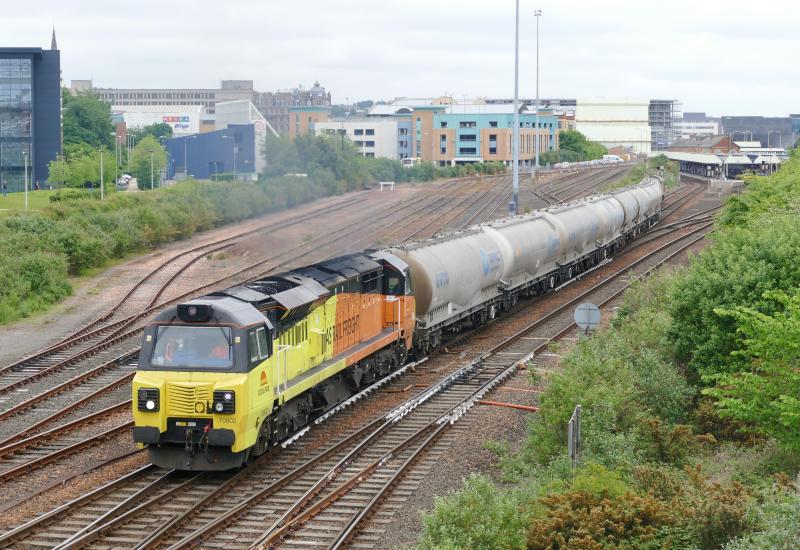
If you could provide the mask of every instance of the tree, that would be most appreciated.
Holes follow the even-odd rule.
[[[607,153],[607,148],[601,144],[587,139],[585,135],[575,130],[566,130],[559,133],[559,149],[551,152],[547,152],[540,156],[540,163],[549,163],[565,161],[570,162],[590,160],[598,159]]]
[[[173,134],[172,127],[166,123],[156,123],[146,126],[129,129],[128,134],[134,137],[134,143],[138,143],[145,136],[150,135],[160,142],[164,139],[172,138]]]
[[[63,102],[63,131],[65,150],[69,153],[69,146],[87,146],[94,150],[102,146],[111,150],[114,146],[114,139],[112,135],[114,130],[111,120],[110,104],[106,103],[90,92],[79,92],[74,95],[68,90],[64,90],[62,94]]]
[[[167,155],[164,149],[156,139],[151,135],[145,135],[136,145],[133,152],[133,157],[131,165],[131,174],[137,179],[140,190],[151,188],[151,175],[152,177],[152,187],[158,186],[161,171],[166,165],[167,159]]]
[[[98,185],[100,159],[98,150],[87,148],[77,148],[73,153],[49,164],[49,171],[48,182],[54,185],[62,185],[81,188],[88,182]],[[104,150],[106,164],[104,174],[105,183],[113,180],[116,171],[113,161],[113,153]]]
[[[800,366],[800,293],[790,296],[782,292],[766,292],[763,297],[782,305],[784,309],[768,316],[751,308],[716,309],[717,314],[735,319],[738,326],[737,333],[744,338],[743,349],[733,353],[749,360],[749,369],[742,372],[717,375],[715,387],[706,389],[704,393],[717,398],[717,406],[721,416],[748,423],[759,433],[773,437],[784,446],[796,452],[800,452]]]

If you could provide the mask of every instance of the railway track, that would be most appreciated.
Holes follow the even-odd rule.
[[[126,331],[107,335],[80,352],[72,355],[68,360],[61,360],[27,374],[22,378],[4,387],[0,387],[0,396],[4,397],[0,411],[0,420],[22,410],[17,406],[25,403],[29,405],[40,402],[38,400],[24,399],[30,392],[19,393],[14,391],[38,380],[63,371],[81,361],[97,356],[100,361],[100,366],[90,368],[83,373],[92,376],[112,369],[112,364],[121,354],[125,354],[133,344],[132,339],[138,336],[144,323],[156,312],[164,306],[184,300],[205,290],[219,287],[225,283],[260,268],[258,274],[248,279],[253,279],[307,257],[309,249],[335,246],[340,242],[350,242],[346,238],[360,233],[372,236],[372,233],[359,226],[345,225],[339,228],[305,243],[301,247],[289,250],[261,259],[192,291],[148,307],[134,315],[135,319],[127,318]],[[415,208],[416,202],[410,201],[399,208],[389,207],[390,212],[370,220],[366,227],[375,228],[394,219],[414,218],[421,208]],[[60,381],[53,387],[42,387],[42,395],[52,395],[49,391],[60,386]],[[450,182],[440,189],[445,193],[457,185]],[[446,196],[443,204],[434,199],[440,209],[447,200]],[[430,208],[430,203],[426,202],[422,208]],[[46,356],[52,358],[54,354],[45,353]],[[72,378],[63,381],[70,382]]]
[[[373,421],[369,440],[378,444],[366,447],[362,439],[334,445],[337,450],[297,471],[292,470],[295,479],[314,478],[314,482],[295,483],[288,478],[275,481],[275,472],[264,475],[272,475],[273,483],[265,484],[247,476],[249,487],[265,487],[231,507],[217,502],[222,494],[243,497],[243,492],[229,490],[236,481],[218,480],[219,490],[205,484],[207,476],[169,488],[169,497],[146,500],[152,504],[121,512],[126,506],[114,508],[120,514],[92,520],[90,528],[79,533],[74,542],[89,542],[102,539],[109,543],[130,541],[132,536],[141,537],[142,529],[155,533],[165,541],[183,546],[203,540],[204,547],[226,546],[232,542],[231,536],[219,538],[212,532],[229,524],[241,526],[225,530],[235,533],[236,547],[244,536],[250,545],[254,541],[252,525],[246,518],[265,514],[263,508],[285,507],[264,517],[275,519],[262,542],[271,544],[273,539],[291,531],[293,536],[285,542],[309,542],[301,533],[310,533],[312,538],[320,536],[320,523],[330,530],[331,521],[340,526],[337,537],[331,540],[331,544],[349,539],[368,515],[426,448],[447,429],[447,422],[434,422],[445,415],[460,414],[468,409],[477,390],[525,357],[526,351],[520,348],[495,349],[440,382],[383,418],[380,431]],[[525,329],[530,330],[587,296],[585,292]],[[194,526],[212,512],[220,517],[204,523],[202,529],[186,534],[181,522]],[[606,279],[606,284],[658,252],[653,251]],[[185,502],[202,503],[178,514],[175,509],[185,507]],[[683,242],[690,234],[675,238],[669,245]],[[513,339],[507,338],[503,343],[524,341],[520,334]],[[171,506],[169,514],[152,506]],[[160,541],[151,537],[146,542],[148,546]],[[360,510],[357,517],[352,514],[354,506]],[[363,429],[358,437],[367,437]],[[285,489],[291,481],[293,489]],[[0,543],[10,539],[0,537]],[[602,283],[591,288],[595,291]],[[614,296],[622,292],[626,284]]]
[[[360,201],[353,199],[342,203],[304,214],[276,223],[269,223],[254,229],[241,232],[229,237],[202,244],[172,255],[142,277],[112,306],[104,313],[81,327],[55,344],[0,369],[0,395],[13,390],[54,370],[64,367],[99,351],[97,344],[120,333],[152,308],[163,293],[178,277],[198,261],[213,253],[229,248],[245,237],[303,222],[323,214],[339,211]]]

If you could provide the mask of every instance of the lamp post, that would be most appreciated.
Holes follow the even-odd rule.
[[[518,91],[519,69],[519,0],[516,0],[515,25],[515,50],[514,89],[514,95],[513,106],[514,110],[513,123],[514,124],[512,142],[512,201],[509,207],[510,213],[514,215],[518,214],[519,176],[519,103]]]
[[[100,161],[100,181],[101,201],[105,200],[104,199],[104,183],[103,156],[103,152],[102,148],[99,149]]]
[[[232,136],[223,135],[222,138],[225,139],[230,139],[232,140],[233,150],[233,181],[236,181],[237,177],[236,168],[236,149],[235,138]]]
[[[773,130],[768,132],[768,148],[770,148],[770,138],[772,133],[778,133],[779,137],[779,147],[781,146],[782,142],[782,134],[780,130]]]
[[[188,171],[188,153],[187,144],[189,139],[194,139],[198,136],[194,135],[184,137],[184,163],[185,171],[184,169],[185,179],[188,179],[189,176]]]
[[[542,14],[542,10],[538,9],[533,11],[536,18],[536,87],[535,110],[535,134],[534,138],[535,154],[534,175],[538,180],[539,168],[540,142],[541,137],[540,132],[539,105],[539,21]]]
[[[150,155],[151,165],[151,190],[155,189],[154,188],[154,152],[151,151]]]
[[[24,206],[25,210],[28,210],[28,152],[23,150],[24,172]]]

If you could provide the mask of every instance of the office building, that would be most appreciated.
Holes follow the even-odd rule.
[[[317,114],[311,117],[315,120],[328,119],[319,113],[329,112],[331,104],[331,94],[317,82],[309,89],[305,89],[301,86],[296,88],[280,90],[273,92],[254,93],[252,100],[254,104],[273,128],[281,135],[294,137],[300,133],[308,132],[308,116],[303,119],[295,116],[303,109]],[[291,128],[294,124],[294,134]]]
[[[251,100],[254,94],[253,80],[222,80],[220,88],[194,88],[190,89],[174,88],[102,88],[94,87],[92,80],[72,80],[70,88],[72,92],[89,91],[95,94],[101,99],[115,106],[149,106],[172,107],[194,105],[204,106],[206,113],[214,114],[218,102],[246,99]]]
[[[343,141],[346,136],[360,154],[365,157],[377,157],[398,160],[407,157],[410,150],[407,143],[409,137],[410,119],[406,121],[389,118],[350,118],[345,119],[314,123],[313,128],[317,135],[327,135],[336,136]],[[403,134],[404,140],[400,136],[400,127],[405,130]]]
[[[54,32],[50,51],[36,47],[0,48],[0,179],[5,181],[9,192],[23,190],[26,170],[30,188],[46,186],[49,171],[48,164],[59,156],[62,150],[60,64],[60,53],[57,48]]]
[[[480,104],[439,104],[413,107],[411,115],[413,128],[411,146],[415,157],[427,161],[432,161],[441,166],[481,162],[499,161],[509,165],[512,161],[512,147],[514,120],[513,105],[484,103]],[[540,111],[538,131],[535,114],[521,105],[519,114],[520,136],[519,160],[521,165],[531,165],[535,156],[535,134],[539,135],[539,152],[558,149],[558,120],[550,111]]]

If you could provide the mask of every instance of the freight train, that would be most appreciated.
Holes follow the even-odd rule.
[[[659,219],[664,189],[659,181],[651,178],[640,185],[396,247],[347,255],[228,288],[163,310],[145,328],[137,372],[133,381],[133,438],[140,447],[147,447],[151,461],[157,466],[191,470],[222,470],[234,468],[267,451],[331,408],[403,364],[410,355],[422,356],[441,344],[449,334],[480,325],[515,306],[520,298],[537,296],[553,290],[602,263]]]

